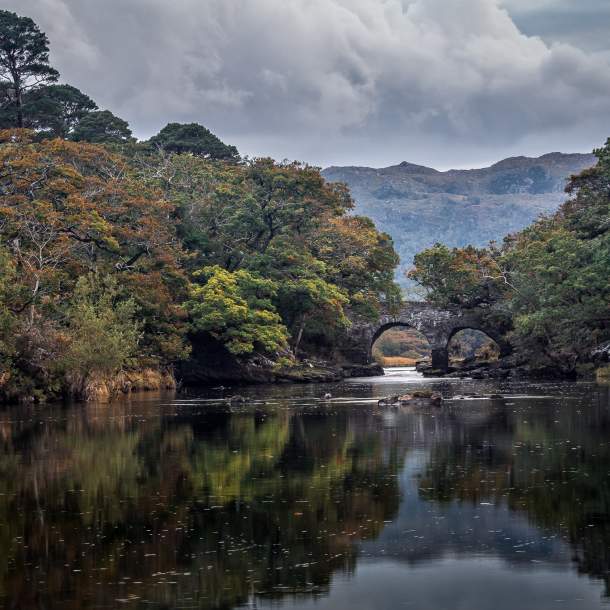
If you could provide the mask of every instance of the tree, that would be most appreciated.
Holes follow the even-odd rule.
[[[440,306],[455,305],[462,307],[484,306],[489,308],[489,315],[510,316],[511,339],[521,357],[536,369],[558,371],[571,374],[590,365],[592,350],[610,339],[610,283],[607,278],[610,265],[610,139],[605,146],[595,151],[599,161],[597,165],[571,178],[567,188],[570,197],[553,216],[540,219],[518,234],[507,236],[501,248],[476,249],[472,247],[451,250],[439,244],[417,255],[410,276],[428,289],[428,298]]]
[[[121,291],[114,277],[89,274],[78,279],[67,313],[68,327],[68,345],[64,355],[59,359],[58,366],[64,370],[70,384],[73,394],[82,396],[88,379],[96,375],[108,376],[115,374],[125,366],[131,363],[136,355],[140,334],[139,323],[135,320],[136,304],[132,298],[121,298]]]
[[[188,124],[170,123],[163,128],[158,134],[149,140],[149,144],[169,152],[178,153],[189,153],[207,158],[218,160],[229,160],[234,161],[239,159],[239,154],[236,147],[224,144],[219,138],[202,125],[195,123]]]
[[[11,296],[16,279],[16,270],[8,251],[4,248],[0,246],[0,397],[2,396],[4,388],[8,383],[11,375],[11,361],[15,347],[14,342],[16,321],[16,317],[10,306],[12,300]]]
[[[15,128],[16,124],[15,115],[15,111],[13,99],[14,97],[12,88],[9,82],[7,81],[0,80],[0,129],[10,129]]]
[[[249,200],[237,211],[247,232],[246,241],[234,252],[231,264],[242,265],[246,261],[245,252],[251,253],[247,263],[251,268],[258,269],[266,265],[275,265],[274,258],[278,249],[287,248],[294,252],[309,251],[314,238],[330,219],[344,214],[354,206],[350,193],[344,185],[325,182],[318,168],[296,162],[277,163],[270,159],[256,159],[246,166],[245,177]]]
[[[345,306],[349,303],[349,299],[345,292],[338,287],[315,276],[284,281],[280,284],[278,299],[285,318],[291,319],[292,345],[294,352],[297,356],[306,331],[311,335],[325,337],[332,336],[336,331],[348,328],[350,324],[344,310]]]
[[[188,155],[160,155],[143,160],[143,172],[162,188],[167,198],[177,204],[178,230],[185,246],[192,254],[187,263],[196,267],[217,265],[232,272],[243,269],[273,281],[279,288],[273,302],[285,325],[290,329],[292,346],[313,345],[317,339],[332,338],[347,325],[346,308],[366,316],[374,315],[381,307],[397,303],[400,299],[399,289],[394,282],[394,270],[398,260],[390,237],[378,232],[368,218],[345,216],[354,205],[345,185],[326,183],[317,168],[297,163],[277,163],[270,159],[259,159],[238,165],[221,163]]]
[[[20,128],[24,126],[23,98],[26,92],[41,85],[55,82],[59,76],[58,71],[49,66],[49,56],[48,39],[31,18],[17,16],[14,12],[0,10],[0,79],[4,85],[5,98],[4,103],[9,105],[14,110],[14,121],[13,126]]]
[[[317,168],[297,163],[277,163],[270,159],[258,159],[243,165],[226,164],[187,155],[160,155],[145,161],[142,171],[154,184],[160,186],[169,200],[176,202],[180,218],[179,229],[187,247],[193,250],[198,266],[217,264],[232,271],[244,267],[265,275],[269,266],[275,266],[275,253],[270,256],[270,251],[279,248],[287,248],[295,252],[310,249],[314,238],[330,219],[342,215],[354,205],[346,186],[326,183]]]
[[[390,236],[379,232],[370,218],[359,216],[340,216],[329,220],[314,241],[316,256],[326,264],[326,279],[347,291],[350,301],[350,307],[354,313],[373,319],[377,318],[382,307],[392,308],[400,306],[401,298],[400,289],[394,280],[394,272],[399,260]]]
[[[99,111],[91,112],[82,118],[71,134],[71,139],[77,142],[86,141],[84,142],[107,144],[119,144],[126,143],[132,140],[132,133],[127,122],[120,118],[115,116],[112,112],[105,110]]]
[[[174,207],[164,200],[158,190],[137,179],[125,159],[102,146],[56,139],[32,143],[27,131],[0,132],[0,164],[4,169],[0,181],[0,188],[4,194],[0,201],[0,243],[5,244],[15,270],[10,309],[18,315],[17,352],[15,360],[25,374],[47,390],[61,388],[51,374],[67,348],[66,309],[79,278],[92,272],[115,277],[118,285],[133,299],[137,307],[136,318],[142,334],[138,350],[138,366],[165,366],[188,354],[184,341],[187,326],[186,312],[179,306],[186,292],[186,278],[180,269],[180,251],[172,224],[168,222]]]
[[[610,283],[607,278],[610,264],[610,139],[604,147],[595,152],[599,160],[598,165],[572,178],[567,188],[571,197],[553,217],[539,220],[519,234],[507,240],[503,258],[512,269],[511,282],[515,288],[511,295],[510,304],[515,322],[515,340],[523,352],[534,358],[540,355],[556,367],[572,373],[579,364],[587,363],[592,349],[610,339]]]
[[[167,199],[175,204],[177,213],[177,228],[185,246],[193,256],[187,261],[192,271],[216,264],[234,270],[243,255],[243,248],[249,248],[247,243],[251,238],[252,229],[245,218],[253,203],[246,183],[245,168],[238,165],[215,162],[191,155],[166,154],[161,150],[150,156],[138,155],[135,160],[144,179],[161,189]]]
[[[90,113],[97,110],[97,105],[93,100],[73,86],[67,85],[47,85],[28,92],[24,97],[23,104],[25,125],[52,137],[68,138],[82,120]]]
[[[505,288],[505,277],[494,250],[478,249],[471,246],[451,249],[444,245],[437,243],[432,247],[417,254],[414,260],[415,265],[407,276],[416,281],[428,291],[427,298],[440,307],[455,306],[468,308],[497,303],[500,299]]]
[[[209,333],[225,345],[229,352],[237,356],[250,355],[258,349],[272,355],[287,347],[287,331],[273,305],[271,299],[278,289],[273,282],[244,270],[230,272],[218,266],[210,266],[196,272],[194,277],[204,280],[204,285],[192,285],[190,297],[186,304],[195,329]]]

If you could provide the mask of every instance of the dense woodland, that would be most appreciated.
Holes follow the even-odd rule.
[[[596,166],[572,177],[567,188],[568,198],[556,214],[541,218],[523,231],[506,237],[503,243],[480,249],[472,247],[450,249],[440,243],[418,254],[410,277],[428,289],[428,299],[442,306],[488,307],[490,316],[505,320],[512,329],[510,337],[521,360],[527,361],[534,370],[556,370],[563,374],[587,373],[606,360],[610,335],[610,139],[604,147],[594,152],[599,160]]]
[[[346,187],[326,183],[317,168],[298,163],[278,163],[270,159],[245,159],[201,125],[170,123],[147,142],[136,142],[126,121],[103,109],[73,86],[58,83],[59,73],[49,65],[48,40],[32,20],[0,10],[0,167],[0,395],[5,399],[22,397],[41,399],[63,395],[91,397],[111,378],[124,386],[171,384],[173,366],[189,357],[192,337],[203,333],[238,360],[259,359],[265,366],[291,367],[314,344],[332,343],[333,334],[349,325],[346,313],[373,317],[382,302],[400,299],[393,277],[398,260],[389,236],[379,233],[369,219],[348,214],[354,205]]]
[[[335,337],[350,325],[348,315],[375,318],[381,306],[399,304],[401,296],[393,274],[399,260],[389,235],[379,232],[369,218],[353,215],[354,204],[346,185],[324,181],[318,168],[264,158],[246,159],[200,124],[170,123],[148,141],[137,141],[124,121],[69,84],[58,84],[59,74],[49,63],[48,39],[31,19],[0,10],[0,399],[45,399],[62,396],[90,397],[113,391],[112,380],[123,388],[172,386],[174,366],[189,359],[195,338],[204,336],[238,362],[255,361],[268,368],[289,368],[323,347],[331,350]],[[610,338],[609,322],[610,214],[610,144],[596,152],[600,164],[570,181],[570,199],[559,212],[506,239],[501,247],[452,249],[438,245],[418,255],[410,277],[428,289],[430,299],[440,305],[485,306],[514,326],[513,341],[527,358],[568,371],[587,368],[592,350]]]

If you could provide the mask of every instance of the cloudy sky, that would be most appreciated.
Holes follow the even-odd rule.
[[[480,166],[517,154],[535,155],[553,151],[589,151],[610,136],[610,6],[609,0],[5,0],[2,6],[32,17],[51,38],[52,62],[62,72],[62,80],[80,88],[103,106],[129,121],[137,137],[148,138],[169,121],[201,122],[245,154],[304,160],[317,165],[360,164],[383,166],[406,160],[439,168]]]

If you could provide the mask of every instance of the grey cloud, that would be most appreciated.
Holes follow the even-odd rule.
[[[319,163],[363,163],[381,165],[405,159],[440,166],[485,163],[509,154],[532,154],[552,149],[587,150],[602,141],[609,131],[610,58],[604,54],[583,51],[575,44],[553,44],[519,30],[508,11],[526,21],[539,11],[549,10],[549,0],[507,0],[500,5],[496,0],[183,0],[5,0],[11,9],[32,16],[51,37],[52,58],[65,79],[89,93],[101,105],[128,119],[139,137],[148,137],[170,120],[201,122],[248,154],[267,154]]]
[[[606,0],[503,0],[503,4],[510,12],[515,22],[522,31],[529,35],[538,35],[550,43],[560,41],[576,46],[589,51],[610,51],[610,6]]]

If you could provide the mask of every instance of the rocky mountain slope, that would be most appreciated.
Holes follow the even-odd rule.
[[[595,164],[596,159],[593,155],[552,153],[536,158],[518,157],[505,160],[483,169],[441,171],[404,162],[399,165],[381,169],[365,167],[331,167],[322,172],[327,180],[344,182],[349,185],[357,205],[356,212],[373,218],[378,227],[392,235],[401,258],[401,266],[398,279],[404,286],[409,285],[403,274],[412,266],[413,255],[438,241],[452,246],[485,245],[492,240],[500,241],[506,234],[522,229],[542,214],[554,212],[565,199],[564,187],[569,176]]]

